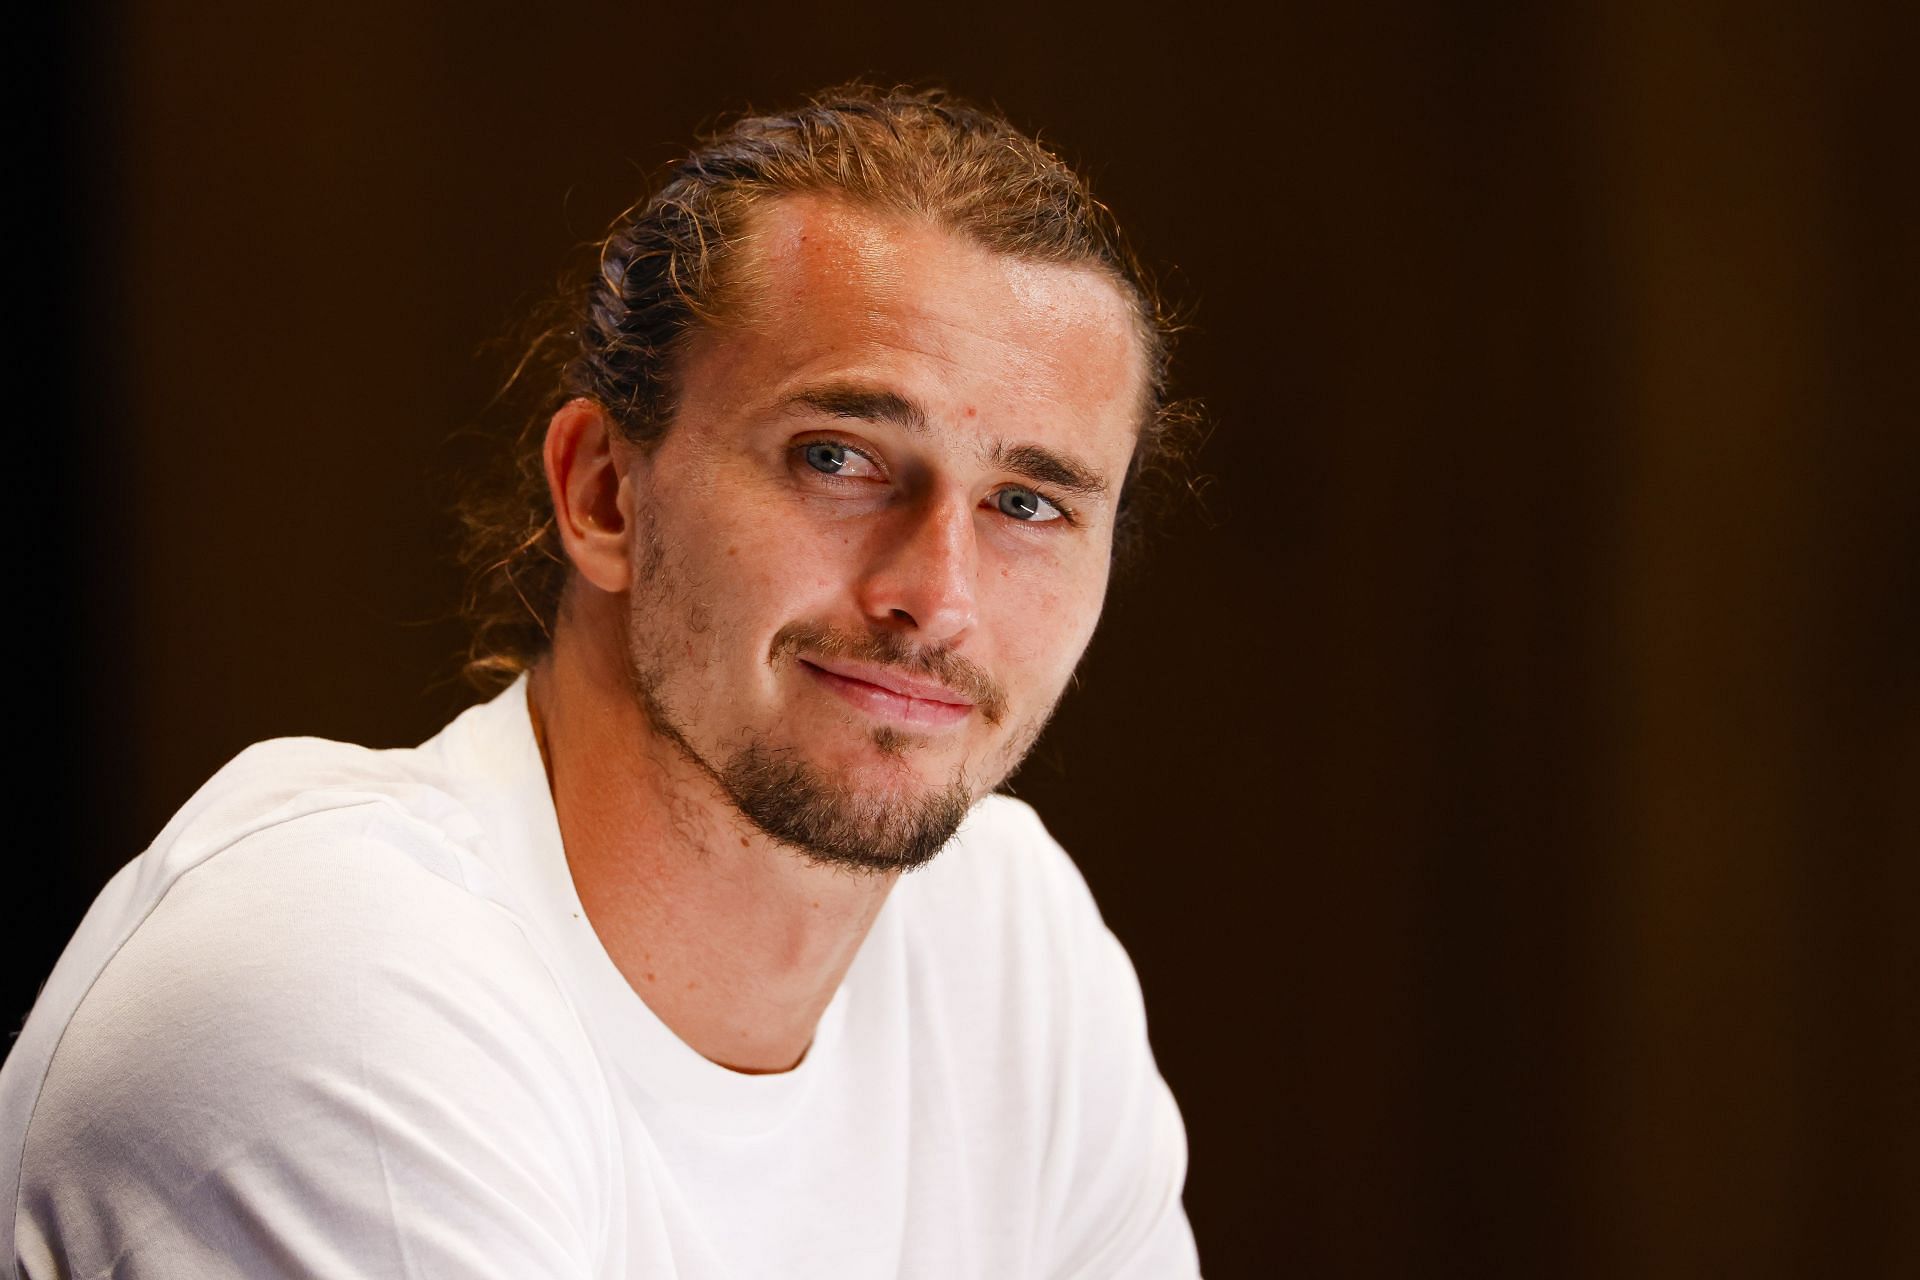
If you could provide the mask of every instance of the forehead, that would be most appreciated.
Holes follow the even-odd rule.
[[[1129,452],[1144,406],[1144,361],[1136,311],[1112,279],[1098,269],[1031,261],[995,251],[933,224],[802,195],[776,200],[755,213],[729,264],[723,311],[729,316],[713,346],[733,348],[720,363],[732,366],[742,393],[784,394],[809,376],[848,375],[913,384],[894,388],[920,398],[960,400],[1010,427],[1039,420],[1122,436]]]

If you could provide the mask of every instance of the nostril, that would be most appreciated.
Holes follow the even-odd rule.
[[[913,616],[906,610],[899,608],[892,608],[891,615],[896,619],[911,624],[915,622]]]

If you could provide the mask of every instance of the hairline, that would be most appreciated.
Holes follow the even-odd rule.
[[[733,273],[742,251],[762,244],[761,225],[774,207],[795,201],[816,200],[859,214],[942,233],[972,247],[1020,263],[1093,274],[1115,292],[1130,317],[1139,382],[1134,442],[1128,468],[1115,487],[1115,496],[1130,486],[1134,466],[1162,407],[1152,366],[1164,353],[1164,343],[1150,301],[1118,265],[1093,255],[1067,256],[1022,251],[1014,246],[996,244],[961,220],[825,183],[775,189],[744,183],[731,191],[744,207],[733,235],[709,252],[700,305],[688,305],[686,327],[670,343],[665,364],[670,389],[667,414],[657,422],[646,447],[656,445],[671,428],[679,412],[680,377],[691,346],[705,336],[754,326],[746,307],[762,300]]]

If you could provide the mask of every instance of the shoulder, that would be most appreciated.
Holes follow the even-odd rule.
[[[490,835],[458,779],[430,752],[418,749],[381,750],[312,738],[285,738],[259,743],[242,752],[204,784],[98,902],[71,951],[102,962],[137,936],[151,949],[172,921],[201,913],[225,913],[233,927],[218,933],[231,944],[290,963],[309,953],[292,944],[309,922],[330,921],[331,939],[392,927],[391,946],[458,924],[476,938],[511,927],[518,911],[484,855]],[[293,930],[285,935],[254,925],[277,920]],[[191,951],[177,957],[184,964],[207,958]]]
[[[979,802],[948,849],[897,887],[915,981],[962,1017],[981,1043],[1004,1036],[1034,1070],[1073,1070],[1115,1038],[1145,1045],[1139,991],[1128,956],[1107,926],[1078,867],[1028,803],[998,793]]]
[[[468,843],[479,835],[478,825],[461,797],[458,782],[431,753],[418,749],[377,749],[314,738],[280,738],[249,746],[210,778],[171,819],[141,859],[176,875],[249,836],[277,831],[290,835],[305,818],[340,822],[350,810],[369,820],[391,818],[390,830],[432,831],[441,842]]]
[[[22,1149],[20,1212],[68,1248],[115,1248],[166,1223],[222,1212],[195,1197],[241,1198],[226,1210],[239,1215],[328,1214],[343,1222],[391,1220],[393,1196],[435,1195],[434,1178],[495,1183],[485,1195],[526,1196],[562,1222],[598,1194],[607,1110],[590,1043],[533,938],[468,847],[481,833],[454,789],[414,752],[379,752],[314,740],[283,740],[252,747],[208,782],[96,909],[115,917],[75,944],[68,1007],[46,1011],[56,1024]],[[389,1183],[400,1171],[425,1180],[409,1191]]]
[[[923,968],[942,989],[929,1002],[954,1011],[970,1051],[979,1055],[975,1076],[1019,1097],[1018,1112],[1049,1116],[1036,1132],[1038,1181],[1033,1193],[1056,1274],[1079,1276],[1191,1275],[1198,1272],[1180,1198],[1186,1164],[1185,1136],[1177,1108],[1153,1060],[1140,988],[1128,954],[1103,920],[1081,872],[1029,804],[998,794],[979,804],[955,842],[919,876],[908,933],[919,935]]]
[[[276,1059],[313,1061],[337,1053],[343,1041],[366,1041],[380,1020],[437,1006],[445,1023],[457,1005],[516,1015],[500,1024],[473,1024],[466,1035],[534,1020],[557,1032],[568,1008],[526,920],[474,851],[486,835],[453,786],[415,751],[380,751],[311,739],[283,739],[250,747],[202,787],[96,909],[114,917],[94,938],[78,937],[71,958],[91,971],[61,1039],[56,1066],[76,1070],[91,1056],[80,1049],[142,1043],[190,1055],[271,1047]],[[159,1034],[168,1028],[204,1027],[208,1035]],[[387,1046],[401,1054],[419,1042],[406,1035]]]

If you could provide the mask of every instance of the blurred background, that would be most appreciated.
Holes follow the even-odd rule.
[[[1076,855],[1142,976],[1156,1051],[1190,1127],[1189,1211],[1209,1276],[1900,1276],[1920,1265],[1920,417],[1912,6],[1592,0],[1562,6],[1280,5],[1251,23],[1200,5],[510,5],[392,0],[375,6],[47,5],[19,45],[21,274],[14,496],[20,746],[0,1013],[13,1028],[95,891],[228,756],[260,737],[308,733],[388,746],[422,740],[464,704],[451,500],[504,422],[487,416],[518,320],[700,125],[853,75],[940,83],[1001,106],[1084,168],[1193,315],[1179,386],[1211,405],[1204,483],[1115,596],[1075,693],[1016,784]]]

